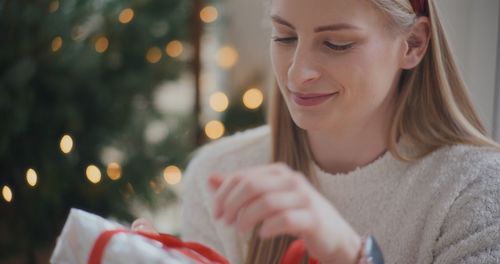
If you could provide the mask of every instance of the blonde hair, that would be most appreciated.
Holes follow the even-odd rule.
[[[431,34],[428,48],[420,64],[411,70],[406,70],[402,72],[396,103],[396,108],[389,135],[389,150],[394,157],[406,161],[411,161],[419,159],[441,147],[457,144],[466,144],[491,147],[500,150],[500,146],[486,135],[486,131],[470,100],[466,86],[459,72],[455,62],[433,0],[428,0],[428,14],[431,26]],[[295,170],[302,172],[315,185],[315,177],[310,165],[312,158],[306,136],[306,132],[297,126],[292,119],[279,89],[274,88],[270,108],[269,122],[272,131],[273,161],[285,163]],[[287,247],[293,241],[294,237],[287,235],[278,236],[267,240],[260,239],[257,232],[259,225],[253,231],[246,260],[246,264],[271,264],[278,263]],[[386,17],[393,28],[403,32],[411,27],[417,18],[409,0],[369,0]],[[397,150],[397,143],[400,135],[404,135],[418,148],[415,156],[405,156]]]

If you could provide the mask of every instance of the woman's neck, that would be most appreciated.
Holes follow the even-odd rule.
[[[387,141],[379,137],[378,140],[374,140],[373,136],[357,137],[348,136],[342,138],[338,137],[333,140],[331,135],[321,135],[317,133],[308,137],[309,139],[313,156],[315,161],[321,169],[331,174],[342,173],[346,173],[352,171],[358,167],[361,167],[369,164],[385,153],[387,149]]]
[[[393,115],[393,111],[388,111],[389,114],[378,115],[360,126],[353,125],[348,128],[344,127],[334,129],[326,131],[307,131],[308,138],[312,154],[315,161],[320,168],[325,171],[333,174],[350,172],[358,167],[362,167],[371,163],[381,156],[387,151],[390,127]]]

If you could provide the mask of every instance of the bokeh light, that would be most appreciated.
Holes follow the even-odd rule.
[[[73,140],[70,135],[65,135],[61,138],[60,143],[60,148],[62,152],[66,154],[70,153],[73,147]]]
[[[134,13],[133,9],[129,8],[125,8],[127,9],[122,10],[119,15],[119,22],[125,24],[126,24],[132,21],[133,17],[134,17]]]
[[[200,12],[200,16],[201,20],[205,23],[211,23],[217,20],[218,16],[218,9],[213,6],[205,6]]]
[[[264,99],[263,94],[259,89],[255,88],[251,88],[246,91],[243,96],[243,104],[249,109],[256,109],[262,105]]]
[[[38,179],[38,177],[36,171],[33,169],[31,168],[27,170],[26,175],[26,180],[28,184],[32,187],[35,187],[37,183]]]
[[[238,53],[235,48],[228,46],[224,46],[218,50],[217,57],[217,62],[220,67],[224,69],[228,69],[234,66],[237,62],[239,57]]]
[[[170,185],[175,185],[181,182],[182,176],[181,170],[176,166],[172,165],[171,165],[169,166],[168,166],[164,169],[163,174],[164,180]]]
[[[208,122],[205,127],[205,133],[207,137],[213,140],[217,139],[223,136],[225,131],[225,127],[224,127],[223,123],[217,120],[213,120],[209,122]]]
[[[179,41],[177,40],[173,40],[166,45],[165,51],[169,56],[174,58],[179,57],[182,53],[184,49],[183,44]]]
[[[98,38],[95,43],[95,49],[98,53],[102,53],[106,51],[108,49],[109,43],[108,39],[106,37],[102,36]]]
[[[156,47],[153,47],[148,50],[146,55],[146,59],[148,62],[153,64],[159,62],[162,57],[162,52],[160,48]]]
[[[9,186],[5,185],[5,187],[4,185],[2,189],[2,193],[3,199],[7,202],[11,202],[13,198],[13,194],[12,191]]]
[[[59,36],[58,36],[54,38],[51,43],[51,48],[53,52],[56,52],[61,49],[62,45],[63,45],[63,41],[61,37]]]
[[[97,166],[93,165],[89,165],[86,169],[86,173],[87,179],[91,182],[95,184],[99,183],[101,180],[101,172]]]
[[[56,12],[59,8],[59,2],[58,0],[54,0],[50,2],[49,7],[49,12],[54,13],[52,12]]]
[[[210,96],[209,103],[210,106],[214,111],[219,112],[223,112],[228,108],[229,102],[228,97],[222,92],[216,92]]]
[[[122,170],[121,166],[117,163],[113,163],[115,162],[108,164],[107,169],[107,173],[108,177],[112,180],[116,180],[120,179],[122,174]]]

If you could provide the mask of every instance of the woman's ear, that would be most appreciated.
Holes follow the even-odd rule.
[[[423,16],[418,18],[407,35],[404,43],[405,47],[403,56],[401,62],[401,68],[406,69],[411,69],[417,66],[420,62],[424,56],[427,50],[429,44],[431,28],[430,21],[428,17]]]

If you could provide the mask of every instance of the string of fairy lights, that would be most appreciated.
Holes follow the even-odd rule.
[[[163,50],[157,46],[149,47],[145,53],[145,58],[148,63],[154,64],[159,62],[163,58],[163,53],[172,58],[178,58],[183,55],[185,48],[182,42],[174,39],[168,42],[165,46]],[[230,69],[237,64],[239,55],[237,50],[228,44],[218,49],[216,56],[216,62],[219,67],[224,70]],[[243,94],[241,101],[247,109],[254,110],[262,106],[264,100],[264,96],[261,90],[257,87],[250,87]],[[223,113],[227,110],[230,103],[227,95],[220,91],[212,93],[209,97],[209,105],[212,110],[218,113]],[[215,140],[221,138],[225,133],[225,125],[219,120],[215,119],[207,122],[204,127],[205,135],[211,140]],[[168,165],[163,170],[163,179],[165,184],[172,185],[176,185],[180,183],[182,179],[182,172],[180,168],[175,165]],[[90,164],[86,167],[85,174],[87,180],[93,184],[99,184],[102,180],[103,176],[100,167],[94,164]],[[218,17],[218,11],[216,7],[212,6],[206,6],[200,12],[200,19],[207,24],[215,22]],[[105,171],[109,179],[116,182],[122,178],[122,168],[120,164],[116,162],[108,163]],[[70,134],[65,134],[60,138],[59,145],[60,150],[63,154],[68,155],[74,150],[74,140]],[[97,53],[105,53],[108,49],[110,44],[108,39],[104,34],[96,37],[93,44],[94,48]],[[25,178],[27,185],[33,188],[37,188],[39,181],[39,176],[35,168],[26,168]],[[123,24],[131,23],[134,19],[135,13],[132,8],[125,8],[118,14],[118,21]],[[14,201],[15,194],[13,189],[7,184],[2,187],[2,197],[5,202],[10,203]],[[61,50],[64,44],[64,40],[61,36],[57,36],[52,39],[50,47],[52,52],[56,53]],[[73,41],[77,41],[81,39],[84,30],[80,26],[76,26],[72,31],[71,37]],[[59,10],[59,0],[53,0],[49,5],[49,12],[53,13]],[[150,181],[150,187],[158,194],[161,190],[163,185],[154,181]],[[133,187],[129,182],[126,187],[130,193],[133,193]]]
[[[165,182],[170,185],[177,185],[182,179],[182,172],[176,165],[170,165],[163,169],[163,178]],[[90,164],[86,167],[85,174],[88,181],[94,184],[99,184],[102,180],[102,176],[101,169],[96,165]],[[122,175],[122,170],[121,165],[115,162],[107,164],[106,171],[107,176],[113,181],[121,180]],[[62,136],[59,142],[59,146],[60,150],[63,154],[68,155],[74,150],[74,139],[69,135],[67,134]],[[38,186],[38,174],[34,168],[27,168],[25,176],[26,182],[30,187],[35,188]],[[5,202],[9,203],[13,201],[14,195],[12,188],[8,185],[4,185],[2,188],[2,196]],[[154,181],[149,183],[155,192],[159,193],[160,189]],[[133,192],[133,187],[129,184],[126,185],[129,192]]]

